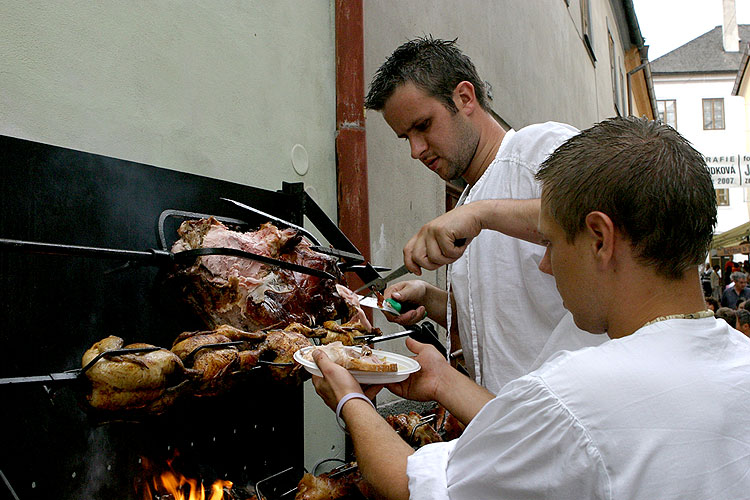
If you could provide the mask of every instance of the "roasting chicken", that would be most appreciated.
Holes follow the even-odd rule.
[[[199,257],[193,265],[178,269],[172,278],[180,293],[210,328],[225,324],[247,331],[255,331],[275,326],[282,327],[294,322],[310,326],[348,314],[348,308],[335,289],[335,281],[271,267],[253,260],[237,257],[215,255]],[[343,284],[343,278],[334,258],[312,251],[309,242],[293,229],[280,230],[268,222],[257,231],[243,233],[231,230],[212,217],[207,219],[185,221],[178,231],[180,238],[172,247],[173,253],[198,248],[231,248],[255,253],[325,271],[337,277]]]
[[[234,346],[218,347],[217,344],[225,344],[232,341],[224,335],[216,333],[204,333],[186,337],[182,340],[176,341],[171,350],[175,354],[188,366],[200,373],[200,385],[193,390],[196,396],[214,395],[227,389],[229,384],[227,378],[228,374],[239,368],[240,361],[238,349]]]
[[[411,411],[407,414],[388,415],[385,419],[403,439],[412,446],[418,448],[426,444],[443,441],[443,440],[432,425],[428,422],[422,421],[422,417],[416,412]]]
[[[292,331],[275,330],[267,333],[266,338],[255,350],[240,351],[240,365],[246,370],[257,365],[259,361],[265,361],[276,364],[283,364],[288,366],[268,366],[271,376],[275,380],[290,383],[300,383],[310,376],[299,364],[294,362],[293,355],[297,350],[314,345],[311,341],[302,334]]]
[[[102,357],[84,373],[92,385],[86,399],[93,408],[104,410],[145,410],[151,413],[161,413],[174,403],[187,387],[190,376],[194,376],[195,372],[185,369],[179,357],[165,348],[152,352]],[[123,348],[155,347],[148,344],[131,344],[124,347],[122,338],[111,336],[96,343],[83,354],[82,367],[86,365],[102,352]]]
[[[351,467],[356,464],[352,463],[347,466],[347,472],[339,474],[334,471],[316,476],[309,473],[304,474],[297,487],[297,493],[293,499],[297,500],[361,500],[375,498],[372,488],[362,477],[358,467]]]

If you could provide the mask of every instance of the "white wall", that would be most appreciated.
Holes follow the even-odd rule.
[[[669,76],[654,76],[654,87],[657,100],[676,99],[677,131],[692,143],[696,149],[705,155],[716,153],[746,153],[746,134],[745,102],[743,97],[731,95],[734,82],[734,75],[726,76],[715,75]],[[715,233],[724,232],[748,221],[749,216],[746,188],[729,188],[730,206],[718,206],[718,220]],[[725,130],[703,130],[702,102],[704,98],[724,98]]]
[[[334,17],[331,0],[159,1],[155,2],[0,0],[0,134],[23,138],[274,190],[281,189],[281,181],[302,182],[330,217],[336,218]],[[321,458],[343,453],[343,436],[329,411],[306,383],[306,467]],[[296,142],[304,146],[309,154],[309,173],[299,176],[292,167],[290,153]]]
[[[334,113],[335,109],[333,13],[329,0],[299,2],[295,0],[227,2],[176,1],[138,2],[67,0],[56,2],[3,0],[0,4],[0,133],[266,188],[279,189],[282,181],[303,181],[317,190],[317,199],[328,213],[335,216]],[[290,162],[291,147],[298,142],[309,151],[310,171],[305,177],[297,175]]]

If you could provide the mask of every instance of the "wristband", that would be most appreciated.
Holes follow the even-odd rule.
[[[343,407],[345,403],[352,399],[362,399],[366,401],[375,409],[374,405],[370,399],[362,393],[353,392],[347,394],[338,402],[337,407],[335,412],[337,421],[339,426],[344,432],[348,432],[345,425],[342,421],[340,414]]]

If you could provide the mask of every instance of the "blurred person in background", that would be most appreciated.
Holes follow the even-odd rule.
[[[734,328],[736,327],[736,323],[737,319],[736,310],[728,307],[720,307],[715,313],[715,318],[723,319],[726,323]]]
[[[722,306],[736,309],[739,302],[750,298],[750,289],[747,289],[747,276],[744,272],[736,271],[731,274],[732,286],[724,291],[721,301]]]
[[[750,311],[743,309],[737,309],[736,314],[737,318],[736,329],[740,331],[747,336],[750,337]]]
[[[714,312],[715,312],[719,309],[720,305],[718,301],[712,297],[708,296],[710,297],[705,297],[705,301],[708,309]]]

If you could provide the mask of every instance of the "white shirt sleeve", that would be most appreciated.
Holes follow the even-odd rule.
[[[449,442],[429,444],[422,447],[408,458],[407,465],[408,484],[410,495],[410,500],[450,500],[447,493],[446,470],[449,456],[458,440],[454,440]]]
[[[427,445],[409,459],[407,470],[412,498],[433,498],[457,500],[470,500],[490,498],[538,499],[598,499],[611,498],[610,481],[598,449],[586,430],[549,389],[539,377],[529,375],[507,384],[498,396],[482,409],[451,448],[445,446]],[[431,488],[425,497],[416,487]]]

